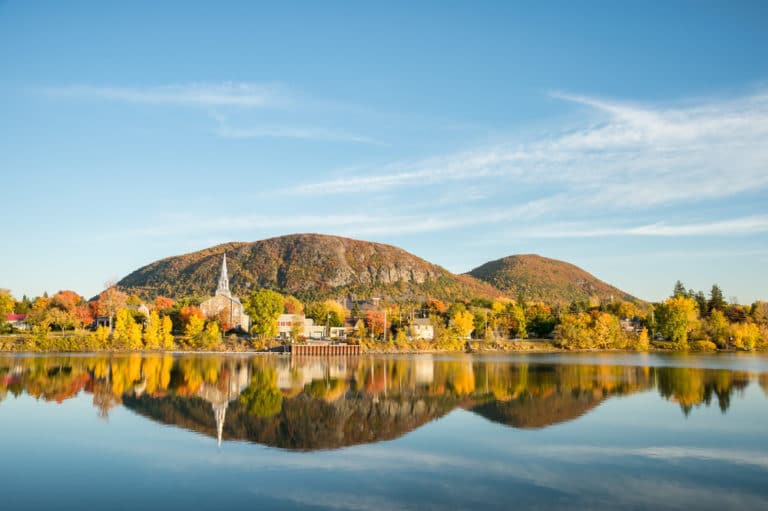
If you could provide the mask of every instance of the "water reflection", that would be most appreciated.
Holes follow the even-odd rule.
[[[9,396],[26,394],[45,401],[62,402],[82,394],[91,395],[97,414],[107,420],[113,407],[122,406],[155,421],[192,430],[223,440],[244,440],[277,447],[300,450],[329,449],[396,438],[460,407],[493,421],[517,428],[542,428],[580,417],[611,397],[656,390],[661,398],[677,403],[686,416],[696,407],[716,404],[725,414],[734,398],[754,379],[768,395],[768,374],[723,369],[592,364],[563,364],[494,360],[469,357],[437,358],[426,356],[407,358],[381,358],[367,357],[330,359],[251,356],[183,356],[131,354],[127,355],[0,357],[0,403]]]

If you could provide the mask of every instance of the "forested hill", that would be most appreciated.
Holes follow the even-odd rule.
[[[118,287],[146,298],[162,295],[176,298],[186,296],[210,296],[216,288],[220,270],[222,256],[226,251],[231,289],[234,295],[245,296],[262,286],[306,300],[326,298],[339,298],[352,294],[361,299],[377,296],[396,299],[415,299],[434,298],[446,300],[469,299],[476,296],[492,298],[504,295],[499,290],[468,275],[457,275],[394,246],[327,235],[311,234],[295,234],[247,243],[228,243],[191,253],[159,260],[139,269],[118,282]]]
[[[604,301],[608,299],[638,301],[635,297],[602,281],[579,267],[566,262],[531,254],[514,255],[486,263],[470,271],[467,275],[489,283],[513,298],[566,304],[575,301],[587,301],[592,297],[597,297]]]

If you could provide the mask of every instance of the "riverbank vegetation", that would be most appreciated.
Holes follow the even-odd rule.
[[[538,349],[587,350],[594,349],[704,351],[727,350],[753,351],[768,348],[768,302],[758,301],[750,305],[727,303],[719,286],[713,285],[708,295],[688,289],[678,281],[670,298],[655,304],[619,300],[603,302],[596,298],[567,306],[503,298],[492,299],[480,298],[450,303],[435,299],[400,301],[354,302],[351,311],[335,300],[302,303],[297,298],[261,288],[243,301],[253,323],[250,333],[232,330],[224,318],[206,318],[196,297],[176,300],[160,296],[148,304],[111,286],[93,300],[87,300],[73,291],[65,290],[52,295],[17,300],[8,292],[0,289],[0,335],[0,351],[199,350],[237,351],[273,349],[282,343],[303,342],[303,316],[312,319],[316,325],[336,328],[344,342],[360,344],[366,351],[437,351]],[[291,313],[298,320],[278,341],[278,316]],[[9,314],[24,318],[23,331],[6,321]],[[525,341],[534,339],[547,341],[536,344]]]

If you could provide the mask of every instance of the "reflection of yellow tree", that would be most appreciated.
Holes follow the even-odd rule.
[[[248,413],[259,417],[266,418],[271,417],[281,412],[283,396],[277,386],[277,374],[274,368],[268,368],[266,369],[258,369],[253,372],[250,385],[242,393],[240,397],[240,401],[245,406]]]

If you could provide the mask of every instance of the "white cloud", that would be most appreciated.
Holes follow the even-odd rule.
[[[292,102],[290,95],[278,85],[270,84],[224,82],[222,83],[195,83],[142,87],[102,86],[78,85],[48,89],[48,93],[57,96],[61,96],[163,105],[178,105],[208,107],[236,107],[259,108],[284,106]]]
[[[386,145],[369,137],[341,131],[337,131],[320,128],[308,127],[262,126],[258,127],[240,128],[235,128],[221,124],[216,132],[221,137],[233,139],[266,138],[290,138],[323,141],[334,142],[348,142],[369,144],[376,145]]]
[[[681,224],[657,223],[645,225],[624,227],[595,227],[571,224],[544,226],[537,226],[535,230],[527,232],[528,237],[582,238],[587,237],[624,236],[695,236],[718,235],[738,235],[768,232],[768,215],[759,215],[718,221]]]
[[[768,95],[755,95],[728,101],[712,101],[679,108],[656,108],[565,94],[554,94],[556,98],[587,107],[589,114],[576,129],[552,134],[527,143],[507,143],[416,161],[396,162],[371,173],[371,169],[360,169],[359,174],[299,185],[290,189],[293,193],[310,194],[320,191],[339,194],[368,192],[407,186],[461,182],[481,183],[493,177],[495,186],[515,185],[556,186],[564,189],[569,201],[560,208],[577,204],[584,208],[633,209],[732,196],[745,192],[766,189],[768,183]]]

